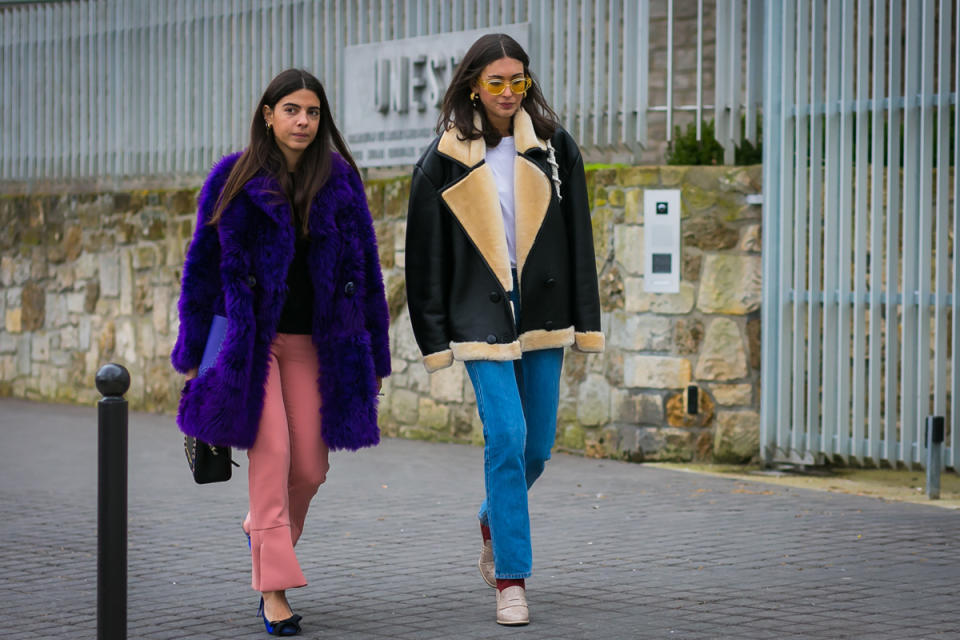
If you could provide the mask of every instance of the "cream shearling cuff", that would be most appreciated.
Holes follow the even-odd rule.
[[[603,333],[591,331],[592,332],[579,332],[575,333],[575,339],[574,348],[579,351],[589,353],[603,353],[605,346],[605,337]]]
[[[430,354],[423,357],[423,363],[428,373],[432,373],[444,368],[451,366],[453,362],[453,352],[449,349],[448,349]]]

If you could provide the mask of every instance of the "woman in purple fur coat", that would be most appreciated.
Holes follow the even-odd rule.
[[[389,321],[373,226],[359,173],[332,118],[322,84],[307,71],[292,69],[280,73],[267,87],[254,113],[249,146],[242,152],[225,157],[213,168],[199,196],[199,212],[195,233],[186,255],[179,306],[180,330],[171,358],[175,368],[187,376],[177,418],[182,431],[210,444],[248,448],[250,509],[242,525],[251,545],[253,589],[262,593],[260,614],[270,635],[293,635],[300,632],[300,617],[292,613],[285,590],[307,584],[294,552],[311,499],[326,477],[329,449],[355,449],[378,444],[377,398],[382,378],[390,374],[388,335]],[[196,375],[214,316],[225,316],[227,329],[214,366]]]

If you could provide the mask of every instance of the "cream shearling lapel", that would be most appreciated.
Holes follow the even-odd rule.
[[[458,129],[450,128],[442,136],[437,148],[439,152],[470,168],[466,176],[441,192],[441,197],[457,219],[503,287],[506,292],[512,289],[512,278],[502,214],[495,180],[491,170],[485,162],[486,146],[482,137],[475,140],[461,140]]]
[[[530,118],[526,111],[521,108],[514,117],[514,136],[518,154],[515,160],[514,181],[514,202],[516,217],[516,255],[518,277],[522,278],[524,265],[546,215],[551,200],[551,182],[540,167],[523,155],[535,147],[546,151],[546,143],[537,138]]]
[[[441,137],[436,150],[471,169],[465,177],[443,191],[441,196],[506,291],[512,290],[512,278],[501,209],[495,180],[489,166],[485,163],[486,147],[484,139],[460,140],[458,129],[448,129]],[[546,144],[537,138],[528,114],[521,108],[514,117],[514,137],[518,154],[515,160],[514,190],[516,221],[517,261],[518,274],[522,274],[522,269],[545,217],[551,196],[551,183],[541,168],[522,154],[534,148],[546,149]]]

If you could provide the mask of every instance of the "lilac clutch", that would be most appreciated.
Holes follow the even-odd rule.
[[[198,376],[202,376],[206,370],[213,366],[221,349],[227,328],[227,318],[219,315],[214,315],[211,324],[207,340],[198,370]]]

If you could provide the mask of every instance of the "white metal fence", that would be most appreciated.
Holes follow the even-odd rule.
[[[799,0],[768,5],[764,113],[764,279],[761,446],[767,460],[809,460],[826,457],[867,464],[915,465],[925,461],[923,424],[927,415],[946,416],[950,427],[944,453],[947,466],[960,469],[960,371],[960,216],[956,162],[960,155],[960,111],[957,107],[957,88],[960,84],[959,15],[955,0]]]
[[[270,78],[285,67],[300,66],[313,70],[324,83],[337,110],[350,84],[369,80],[342,77],[342,52],[348,45],[530,21],[532,34],[531,59],[549,100],[580,142],[587,147],[639,149],[648,144],[647,123],[649,113],[666,112],[668,137],[677,111],[717,117],[717,134],[732,155],[732,140],[739,140],[741,111],[745,112],[749,138],[754,140],[762,55],[761,0],[707,0],[716,22],[704,25],[704,0],[248,0],[76,0],[25,4],[0,2],[0,180],[191,174],[205,172],[216,158],[244,144],[253,106]],[[675,51],[697,50],[697,98],[693,104],[674,104],[673,65]],[[666,104],[649,104],[648,77],[664,70],[651,68],[649,42],[665,36],[668,42]],[[680,10],[700,16],[697,42],[672,43],[674,12]],[[715,34],[714,52],[718,92],[715,106],[706,102],[714,87],[704,85],[703,67],[705,34]],[[651,22],[651,13],[667,13],[667,21]],[[668,33],[650,33],[651,23]]]

